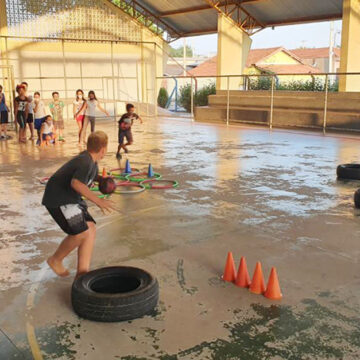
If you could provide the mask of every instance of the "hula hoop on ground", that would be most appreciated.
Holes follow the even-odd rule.
[[[157,179],[161,179],[162,176],[158,173],[154,173],[154,176],[152,177],[148,177],[147,172],[140,172],[142,173],[138,173],[130,174],[126,176],[126,180],[140,183],[147,180]]]
[[[125,173],[125,168],[115,168],[113,169],[112,169],[108,172],[114,177],[121,180],[127,180],[126,177],[128,175],[138,173],[141,171],[139,169],[133,168],[131,173]]]
[[[51,177],[44,177],[39,179],[40,183],[40,184],[45,185],[46,185],[48,181],[50,178]]]
[[[146,180],[140,183],[140,184],[144,185],[147,189],[168,189],[175,188],[178,186],[178,182],[174,180],[156,179],[152,179],[150,180]]]
[[[125,182],[121,182],[117,183],[117,186],[115,191],[113,192],[116,194],[134,194],[142,192],[147,188],[145,186],[139,183],[132,182],[128,181]],[[133,190],[129,190],[129,188],[133,188]]]

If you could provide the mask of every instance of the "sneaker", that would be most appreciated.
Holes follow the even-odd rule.
[[[40,140],[39,138],[36,142],[36,145],[40,145]]]
[[[61,136],[59,136],[59,141],[65,142],[65,139]]]
[[[119,153],[116,154],[116,159],[120,160],[121,158],[122,160],[122,155]]]

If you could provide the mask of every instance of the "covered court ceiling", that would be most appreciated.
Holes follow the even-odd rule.
[[[213,33],[217,33],[217,23],[218,13],[221,12],[231,17],[242,28],[251,35],[255,32],[267,27],[300,23],[341,19],[342,15],[343,0],[226,0],[135,0],[125,0],[139,11],[145,10],[153,15],[173,38]]]

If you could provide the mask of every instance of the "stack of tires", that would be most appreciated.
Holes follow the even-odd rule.
[[[342,164],[337,167],[337,176],[340,180],[341,179],[360,180],[360,164]],[[360,189],[359,189],[355,191],[354,196],[354,201],[355,207],[360,209]]]

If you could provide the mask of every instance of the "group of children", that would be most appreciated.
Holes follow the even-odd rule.
[[[34,140],[34,128],[37,133],[37,145],[42,145],[56,142],[54,140],[65,141],[63,133],[64,129],[64,118],[63,114],[65,103],[59,99],[59,92],[56,91],[52,93],[52,100],[48,105],[50,114],[46,111],[46,107],[44,103],[40,98],[40,93],[35,91],[34,96],[28,95],[28,84],[24,81],[16,87],[17,96],[14,101],[14,116],[19,128],[19,143],[26,143],[26,128],[28,127],[30,131],[30,135],[29,140]],[[88,99],[85,99],[83,91],[80,89],[76,91],[76,98],[73,104],[73,114],[79,128],[79,144],[85,143],[86,133],[89,122],[91,125],[91,132],[95,132],[95,113],[97,109],[109,116],[108,112],[100,106],[94,91],[88,92]],[[2,86],[0,85],[0,131],[1,140],[6,140],[10,138],[7,134],[7,126],[9,122],[9,108],[6,101]]]

